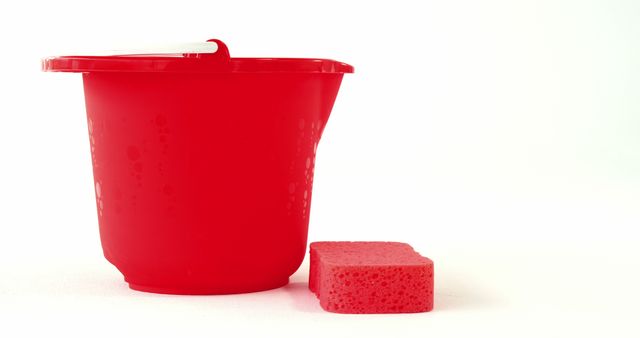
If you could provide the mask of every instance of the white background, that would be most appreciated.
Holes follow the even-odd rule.
[[[1,59],[0,88],[0,336],[251,336],[364,337],[383,336],[458,337],[639,336],[640,272],[640,202],[640,2],[634,0],[570,1],[262,1],[50,1],[5,1],[0,4]],[[346,76],[318,151],[309,240],[395,240],[408,242],[436,263],[435,311],[409,315],[337,315],[324,312],[306,286],[307,260],[286,288],[260,293],[230,296],[188,297],[147,294],[129,290],[117,270],[103,259],[99,243],[81,79],[78,74],[41,73],[39,61],[43,56],[142,44],[203,41],[216,36],[227,43],[233,56],[330,57],[356,66],[356,74]]]

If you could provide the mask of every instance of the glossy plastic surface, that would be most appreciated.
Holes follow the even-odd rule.
[[[101,240],[105,257],[121,271],[132,288],[144,291],[180,294],[219,294],[258,291],[285,285],[301,263],[305,254],[316,150],[342,80],[343,73],[301,72],[230,72],[226,73],[166,72],[97,72],[83,74]]]
[[[225,44],[218,40],[212,38],[209,42],[218,44],[217,52],[213,53],[169,54],[114,55],[106,56],[63,56],[46,58],[42,62],[43,71],[66,72],[179,72],[212,73],[230,72],[255,73],[290,72],[303,73],[353,73],[353,67],[341,62],[325,59],[286,58],[231,58]]]

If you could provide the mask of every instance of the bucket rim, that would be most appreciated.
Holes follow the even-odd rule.
[[[82,73],[97,72],[152,72],[157,73],[161,72],[178,73],[354,73],[354,67],[346,63],[330,59],[314,58],[283,58],[261,57],[239,57],[229,58],[222,63],[207,57],[192,56],[183,54],[145,54],[141,55],[82,56],[61,56],[49,57],[42,60],[42,70],[46,72],[78,72]]]

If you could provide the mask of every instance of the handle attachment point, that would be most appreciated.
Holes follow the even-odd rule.
[[[230,54],[228,49],[225,43],[218,39],[210,39],[206,41],[209,43],[216,43],[217,47],[216,51],[212,53],[188,53],[182,54],[186,57],[193,58],[203,58],[215,60],[218,62],[228,63],[230,59]]]

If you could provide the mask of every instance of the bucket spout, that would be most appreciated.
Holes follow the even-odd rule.
[[[327,123],[335,102],[341,83],[344,74],[335,74],[333,80],[324,82],[324,88],[322,88],[322,99],[320,105],[320,131],[319,135],[322,135],[324,129]]]

